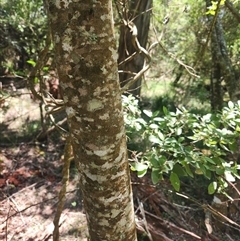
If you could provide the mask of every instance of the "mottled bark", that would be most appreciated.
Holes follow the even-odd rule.
[[[128,16],[130,20],[136,17],[133,22],[136,26],[138,30],[138,38],[140,45],[144,48],[146,48],[148,38],[148,34],[150,22],[152,4],[152,0],[145,1],[137,0],[132,0],[129,8],[129,12]],[[121,26],[120,31],[119,47],[118,50],[119,56],[118,61],[119,63],[123,61],[128,57],[132,55],[136,50],[132,42],[132,35],[129,30],[126,26]],[[132,60],[121,65],[119,69],[125,71],[124,73],[120,73],[120,80],[121,86],[124,86],[126,83],[132,76],[130,72],[134,73],[138,73],[143,67],[144,62],[144,58],[145,58],[143,54],[139,54],[132,59]],[[129,92],[135,95],[140,95],[142,79],[140,78],[130,87]]]
[[[93,1],[85,0],[57,0],[53,1],[48,0],[49,15],[55,49],[55,59],[65,104],[72,141],[74,156],[80,175],[80,185],[83,196],[84,206],[86,213],[91,241],[117,241],[126,240],[131,241],[136,240],[135,223],[127,155],[126,141],[118,77],[116,43],[113,31],[112,8],[110,0]]]

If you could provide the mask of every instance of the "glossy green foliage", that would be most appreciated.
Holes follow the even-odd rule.
[[[181,177],[188,176],[192,178],[196,175],[204,175],[211,182],[208,188],[209,193],[223,190],[225,184],[224,180],[233,181],[237,178],[239,178],[238,173],[239,166],[236,159],[228,157],[236,152],[237,144],[237,140],[240,136],[240,101],[235,104],[231,102],[223,109],[221,113],[200,115],[191,113],[184,108],[177,109],[175,112],[169,112],[164,106],[162,116],[158,116],[158,112],[153,113],[148,110],[143,110],[141,114],[137,106],[137,102],[132,96],[124,98],[126,128],[132,142],[131,137],[136,133],[141,137],[141,141],[146,144],[144,149],[132,150],[134,153],[131,158],[131,169],[137,172],[140,177],[147,173],[147,169],[151,169],[151,175],[153,183],[157,183],[165,177],[170,177],[170,181],[175,190],[179,191]]]

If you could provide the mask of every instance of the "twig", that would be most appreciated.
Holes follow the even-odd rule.
[[[146,214],[164,223],[169,227],[177,230],[190,236],[198,240],[201,240],[201,237],[192,232],[189,231],[179,227],[172,223],[168,221],[166,221],[155,215],[150,213],[151,212],[145,211]]]
[[[143,53],[146,59],[144,63],[143,68],[137,73],[133,73],[134,77],[132,77],[130,81],[125,85],[122,87],[121,92],[122,93],[128,90],[130,86],[134,84],[137,80],[141,78],[144,74],[150,67],[151,61],[151,57],[148,51],[140,45],[140,44],[137,37],[138,31],[136,25],[131,21],[127,21],[124,19],[123,21],[125,26],[129,28],[130,32],[132,35],[132,43],[138,53]],[[129,60],[129,58],[132,59],[133,57],[133,55],[128,58],[128,59],[121,62],[121,64]],[[135,52],[134,55],[135,57]]]
[[[7,222],[10,216],[9,213],[10,215],[11,205],[9,205],[9,208],[7,216],[7,220],[5,226],[5,240],[7,241],[8,239],[8,222]]]
[[[235,222],[226,216],[216,210],[209,205],[203,205],[205,209],[206,207],[210,212],[216,216],[221,218],[227,222],[235,226],[237,226],[232,228],[234,228],[239,231],[240,231],[240,225]],[[237,227],[239,228],[236,228]]]
[[[190,66],[186,64],[178,58],[173,54],[168,51],[163,45],[159,39],[158,41],[158,38],[155,28],[154,30],[157,40],[157,42],[154,43],[152,48],[156,45],[158,44],[167,55],[174,60],[180,65],[184,67],[187,72],[192,76],[197,77],[195,78],[200,78],[200,76],[196,74],[196,72],[193,67]]]
[[[205,43],[202,49],[199,54],[199,57],[195,63],[194,66],[197,66],[198,62],[200,62],[200,61],[203,57],[207,48],[208,44],[210,40],[210,38],[214,29],[214,27],[216,23],[220,7],[221,0],[218,0],[218,2],[216,8],[214,17],[212,21],[212,23],[208,32],[207,38]]]
[[[44,49],[40,52],[39,57],[39,58],[36,64],[33,68],[29,76],[29,86],[31,91],[35,98],[42,101],[42,97],[44,97],[36,91],[34,85],[34,80],[35,78],[41,70],[41,69],[45,62],[45,59],[50,48],[51,44],[51,32],[49,27],[47,37],[45,42],[45,46]]]
[[[64,161],[63,172],[62,187],[59,193],[59,200],[56,212],[53,223],[54,223],[53,237],[53,241],[58,241],[59,239],[59,222],[63,208],[65,201],[65,197],[67,186],[69,179],[69,169],[71,160],[72,152],[71,138],[72,137],[68,136],[66,141],[64,153]]]
[[[225,3],[225,5],[237,20],[240,24],[240,16],[239,11],[234,8],[233,3],[228,0],[226,0]]]
[[[24,224],[25,224],[25,220],[23,218],[22,213],[21,213],[17,204],[15,200],[11,197],[9,197],[9,199],[16,207],[17,211],[20,215],[21,219],[23,223]]]
[[[235,222],[221,213],[219,212],[209,205],[202,204],[198,202],[198,201],[193,198],[191,198],[183,194],[179,193],[176,192],[177,195],[185,198],[186,199],[190,200],[200,206],[205,212],[208,211],[215,216],[219,217],[228,223],[232,224],[231,225],[227,225],[226,223],[223,224],[229,226],[235,229],[236,230],[240,231],[240,225]],[[231,226],[232,225],[234,226]]]
[[[139,204],[140,211],[143,219],[143,223],[145,228],[145,231],[147,232],[148,238],[151,240],[149,241],[153,241],[151,233],[149,231],[148,225],[145,215],[144,206],[143,208],[143,203],[138,200]]]

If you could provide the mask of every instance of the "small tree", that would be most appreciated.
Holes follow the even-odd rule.
[[[121,100],[121,94],[118,79],[116,44],[113,29],[112,4],[111,0],[93,1],[84,0],[78,1],[58,0],[54,1],[48,0],[47,5],[55,50],[56,63],[63,94],[71,137],[75,161],[80,174],[80,183],[88,224],[91,241],[107,240],[115,241],[126,240],[131,241],[136,240],[135,223],[127,153],[126,140],[122,109]]]

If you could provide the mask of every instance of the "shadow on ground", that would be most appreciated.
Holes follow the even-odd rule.
[[[49,144],[33,145],[22,144],[14,147],[0,148],[1,169],[0,182],[0,240],[32,240],[36,241],[45,240],[51,240],[53,228],[53,220],[58,201],[58,196],[61,186],[62,156],[64,144],[53,145]],[[76,170],[72,167],[70,181],[68,186],[65,205],[60,222],[60,230],[61,240],[86,240],[87,234],[87,228],[85,215],[82,210],[81,199],[77,193],[79,193],[76,186],[77,178]]]

